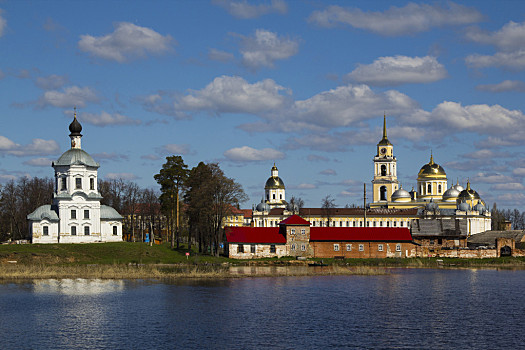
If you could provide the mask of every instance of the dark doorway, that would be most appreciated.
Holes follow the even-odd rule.
[[[500,256],[511,256],[512,254],[512,250],[509,246],[505,246],[500,249]]]

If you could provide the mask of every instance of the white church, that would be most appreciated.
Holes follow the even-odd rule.
[[[102,197],[97,188],[97,180],[99,164],[86,152],[81,149],[82,126],[78,121],[75,114],[73,122],[69,125],[71,144],[71,148],[61,155],[57,161],[52,163],[55,173],[55,187],[53,204],[41,206],[27,216],[32,243],[77,243],[110,242],[122,241],[122,222],[123,218],[114,208],[100,204]]]

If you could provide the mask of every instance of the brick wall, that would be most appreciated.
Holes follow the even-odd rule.
[[[331,258],[335,257],[354,258],[376,258],[399,257],[411,257],[413,254],[414,243],[371,242],[310,242],[313,249],[313,257],[320,258]],[[396,250],[398,244],[400,249],[401,250]]]
[[[239,252],[239,244],[234,243],[230,243],[228,246],[228,253],[230,258],[239,259],[250,259],[263,258],[280,257],[289,255],[287,250],[287,246],[283,244],[275,244],[275,253],[271,253],[271,244],[242,244],[244,252]],[[256,253],[252,253],[252,247],[253,245]]]

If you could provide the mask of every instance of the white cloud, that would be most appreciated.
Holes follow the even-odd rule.
[[[148,154],[150,155],[145,155],[141,156],[141,159],[150,160],[159,160],[160,158],[159,156],[152,154]]]
[[[285,158],[285,154],[283,152],[270,148],[266,148],[258,150],[248,146],[241,146],[243,147],[233,148],[228,150],[224,152],[224,156],[229,160],[237,162],[257,161],[261,161],[283,159]]]
[[[65,85],[68,81],[66,77],[52,74],[46,77],[40,77],[36,78],[35,82],[36,86],[42,89],[47,90],[55,90],[60,88]]]
[[[110,153],[104,152],[100,153],[93,154],[93,157],[98,160],[109,160],[116,161],[127,160],[130,158],[129,157],[123,154],[119,154],[112,152]]]
[[[190,145],[186,144],[167,144],[163,146],[158,150],[158,152],[164,154],[179,154],[184,155],[189,154],[191,153],[190,149]]]
[[[60,150],[59,146],[57,142],[53,140],[33,139],[31,143],[26,145],[21,145],[16,143],[4,136],[0,136],[0,154],[4,154],[13,155],[19,157],[31,156],[46,155],[57,154]]]
[[[519,167],[514,169],[513,168],[512,174],[516,176],[525,177],[525,168],[521,167]]]
[[[100,114],[84,113],[81,114],[81,119],[87,123],[99,126],[118,125],[137,125],[141,124],[141,120],[133,119],[118,113],[111,114],[104,111],[103,110]]]
[[[497,93],[502,92],[514,91],[519,92],[525,92],[525,83],[521,81],[516,81],[506,80],[502,82],[497,84],[492,84],[480,85],[476,86],[477,90]]]
[[[213,0],[213,4],[219,5],[224,8],[233,16],[237,18],[246,19],[256,18],[266,14],[271,13],[285,14],[287,11],[287,7],[286,3],[282,0],[272,0],[268,5],[268,2],[262,4],[256,5],[249,4],[246,0],[235,1],[233,0]]]
[[[120,173],[107,173],[105,176],[106,179],[113,180],[121,179],[126,180],[135,180],[139,178],[138,176],[132,173],[124,172]]]
[[[494,173],[477,173],[475,177],[471,180],[471,182],[478,183],[487,183],[496,184],[511,183],[515,182],[515,180],[508,176],[502,174]]]
[[[126,22],[116,23],[114,32],[105,36],[97,37],[89,35],[82,35],[78,45],[80,50],[99,58],[116,61],[121,63],[135,57],[144,57],[147,53],[160,54],[170,50],[170,43],[173,39],[168,35],[164,36],[149,28],[141,27],[131,23]]]
[[[7,22],[5,18],[2,15],[4,11],[1,8],[0,11],[0,37],[2,37],[4,33],[5,29],[7,26]]]
[[[24,162],[22,163],[30,166],[41,167],[51,167],[51,165],[53,161],[52,159],[43,157],[39,157],[41,158],[34,158]]]
[[[320,172],[321,175],[333,176],[337,175],[336,171],[333,169],[326,169]]]
[[[302,183],[298,185],[294,188],[301,189],[315,189],[318,187],[314,184],[304,183]]]
[[[311,154],[309,156],[308,154],[307,160],[313,162],[321,161],[326,162],[330,160],[327,157]]]
[[[422,57],[410,57],[397,55],[393,57],[381,57],[375,60],[372,64],[366,65],[360,65],[353,71],[345,76],[348,79],[359,83],[363,83],[374,86],[378,86],[397,85],[409,83],[427,83],[437,81],[447,77],[447,72],[443,65],[439,63],[435,57],[428,56]]]
[[[486,31],[483,31],[476,27],[469,29],[466,33],[466,38],[479,43],[492,45],[503,51],[515,51],[516,48],[525,47],[525,23],[518,23],[511,21],[503,26],[500,30],[491,33]]]
[[[522,206],[525,201],[525,194],[523,193],[507,193],[497,197],[498,204],[499,203],[505,203],[506,206]]]
[[[235,56],[231,53],[219,50],[213,48],[209,50],[208,54],[208,58],[211,60],[223,62],[228,62],[233,60]]]
[[[525,50],[520,50],[512,52],[498,52],[493,55],[484,55],[476,54],[467,56],[465,60],[468,66],[476,68],[497,67],[501,67],[508,68],[516,70],[520,70],[525,69]]]
[[[503,152],[496,152],[492,150],[486,149],[482,149],[469,153],[465,154],[461,157],[473,159],[489,159],[497,157],[498,158],[503,158],[511,156],[507,153]]]
[[[478,22],[482,20],[482,14],[474,8],[471,8],[451,2],[448,2],[446,7],[435,5],[408,3],[405,7],[398,7],[392,6],[387,10],[383,12],[365,12],[356,8],[345,8],[338,6],[330,6],[323,10],[313,12],[309,18],[309,21],[324,27],[331,27],[337,25],[348,25],[357,28],[371,31],[378,34],[387,36],[410,35],[429,30],[434,27],[451,26],[470,24]]]
[[[520,191],[525,190],[525,185],[524,187],[522,183],[510,182],[512,183],[497,184],[490,187],[490,190],[495,190],[514,191]]]
[[[290,38],[278,37],[276,33],[261,29],[257,29],[253,37],[243,37],[241,44],[242,63],[249,68],[256,69],[262,67],[274,67],[274,61],[286,59],[298,53],[299,46],[299,42]]]
[[[50,106],[63,108],[70,107],[85,107],[87,102],[98,102],[99,98],[94,90],[88,87],[68,86],[61,91],[55,90],[51,90],[47,91],[39,98],[38,103],[41,107]]]

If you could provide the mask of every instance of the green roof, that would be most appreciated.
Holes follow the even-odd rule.
[[[57,161],[53,163],[53,166],[62,166],[79,165],[83,165],[97,168],[100,166],[99,163],[95,162],[91,156],[88,153],[81,149],[72,148],[65,152],[61,156]]]

